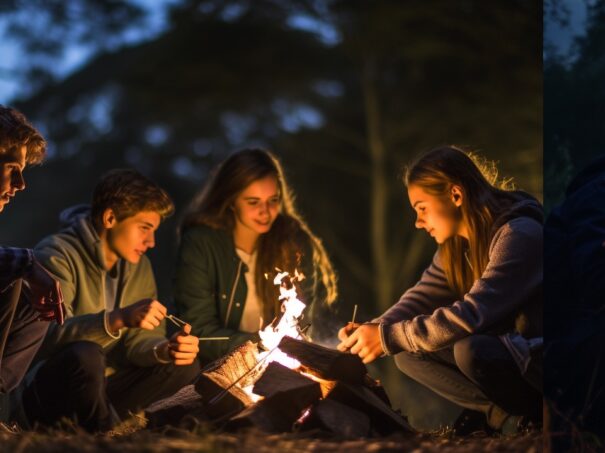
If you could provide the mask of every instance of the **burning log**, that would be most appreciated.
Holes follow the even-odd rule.
[[[360,358],[356,355],[345,353],[308,342],[295,339],[285,336],[279,344],[279,349],[289,356],[299,361],[310,373],[314,374],[323,379],[328,380],[341,381],[356,384],[362,384],[367,373],[367,369]]]
[[[387,435],[397,432],[413,432],[413,429],[401,415],[396,412],[379,396],[375,393],[375,389],[371,389],[363,385],[354,385],[343,382],[338,382],[326,398],[336,401],[361,412],[368,415],[371,421],[371,429],[380,435]]]
[[[263,400],[245,409],[228,422],[227,427],[233,429],[254,426],[268,432],[280,432],[291,431],[294,424],[301,416],[305,410],[321,397],[320,384],[278,363],[272,362],[254,386],[253,393],[265,396]]]
[[[280,393],[288,392],[292,390],[309,393],[314,396],[314,400],[318,399],[322,396],[319,383],[316,382],[306,377],[300,373],[290,369],[276,362],[272,362],[255,384],[253,388],[253,393],[266,397],[270,397]]]
[[[251,396],[242,388],[253,384],[258,379],[258,375],[263,369],[257,367],[259,351],[257,344],[248,341],[230,353],[205,367],[195,386],[196,391],[201,395],[207,408],[207,414],[210,418],[217,419],[229,416],[239,412],[254,402]],[[236,381],[240,385],[233,385]]]
[[[299,429],[303,430],[312,429],[320,429],[329,431],[339,436],[347,438],[356,437],[366,437],[370,435],[370,419],[366,414],[331,399],[325,399],[319,401],[313,406],[305,420],[303,420]]]

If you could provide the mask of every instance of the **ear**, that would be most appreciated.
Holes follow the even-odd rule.
[[[109,229],[113,228],[116,224],[117,223],[117,219],[114,212],[111,208],[107,208],[103,213],[102,218],[102,224],[105,229]]]
[[[454,203],[456,207],[460,207],[462,204],[464,196],[463,192],[461,187],[457,185],[453,185],[451,189],[451,199],[453,203]]]

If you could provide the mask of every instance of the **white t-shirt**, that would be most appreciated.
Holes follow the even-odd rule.
[[[257,294],[254,278],[257,254],[255,250],[251,255],[238,248],[236,248],[236,252],[240,258],[248,267],[248,271],[244,274],[246,281],[248,290],[243,312],[239,327],[239,330],[244,332],[255,333],[260,330],[262,322],[262,305]]]

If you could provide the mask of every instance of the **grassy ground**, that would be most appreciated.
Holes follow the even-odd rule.
[[[534,433],[505,438],[491,438],[483,436],[474,436],[463,438],[454,437],[448,434],[399,436],[380,439],[339,439],[317,432],[271,435],[252,430],[235,433],[212,432],[206,425],[200,425],[191,430],[170,428],[159,431],[131,428],[119,433],[93,436],[70,428],[44,432],[22,432],[5,427],[0,428],[0,452],[94,452],[252,452],[256,453],[271,452],[300,452],[315,451],[338,452],[396,452],[407,451],[416,453],[427,452],[524,452],[531,453],[543,451],[542,433]]]

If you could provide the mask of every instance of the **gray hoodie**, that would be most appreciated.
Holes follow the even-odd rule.
[[[517,199],[506,212],[496,220],[489,250],[489,262],[482,275],[462,299],[457,298],[448,287],[439,250],[435,254],[432,263],[424,272],[419,282],[403,294],[397,303],[376,320],[380,325],[382,346],[389,355],[403,351],[435,351],[452,346],[457,341],[474,334],[497,334],[511,352],[522,371],[526,371],[530,349],[537,343],[541,343],[542,331],[542,302],[543,242],[542,207],[534,198],[521,192],[516,192]]]

